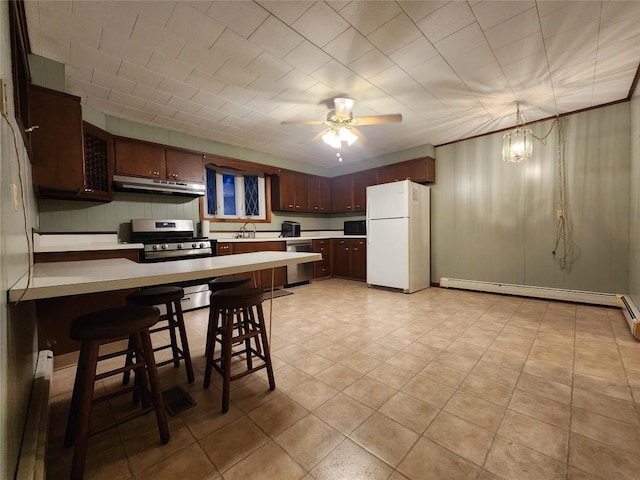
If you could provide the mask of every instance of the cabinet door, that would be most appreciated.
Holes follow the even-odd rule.
[[[295,199],[295,211],[304,212],[310,212],[309,197],[308,175],[300,172],[294,172],[293,179],[294,183]]]
[[[294,172],[285,170],[281,170],[272,182],[272,198],[274,210],[289,211],[295,211],[296,199],[296,193]]]
[[[351,269],[349,277],[364,280],[366,279],[366,242],[363,240],[351,240],[350,243],[351,260],[350,265]]]
[[[344,175],[342,176],[331,178],[332,208],[333,212],[349,212],[353,211],[352,194],[352,175]]]
[[[29,107],[29,125],[38,127],[29,133],[32,153],[31,158],[33,183],[39,192],[50,191],[70,192],[74,194],[80,193],[84,188],[82,121],[80,98],[44,88],[29,85],[28,91]]]
[[[149,178],[166,179],[165,154],[165,148],[161,145],[136,141],[120,138],[115,138],[115,172],[118,174]]]
[[[350,247],[346,240],[333,240],[332,243],[332,273],[337,276],[350,277]]]
[[[332,211],[331,200],[331,182],[330,178],[313,175],[308,175],[309,207],[310,211],[314,213],[329,213]]]
[[[166,170],[167,180],[194,182],[204,183],[204,176],[203,155],[185,151],[165,149]]]
[[[368,186],[377,184],[378,177],[378,173],[377,169],[371,169],[352,174],[353,196],[353,207],[354,211],[366,211],[366,189]]]

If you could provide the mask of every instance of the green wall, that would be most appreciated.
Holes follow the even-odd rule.
[[[31,186],[31,170],[22,139],[14,118],[13,88],[8,15],[8,2],[0,1],[0,78],[6,82],[9,92],[9,117],[0,117],[0,292],[0,389],[0,479],[12,479],[15,475],[37,356],[35,317],[33,302],[24,302],[17,305],[7,303],[6,291],[27,273],[30,261],[27,239],[37,218],[34,195]],[[24,204],[20,194],[16,211],[13,206],[12,185],[16,185],[20,193],[20,183],[24,188]],[[11,126],[16,132],[15,143]]]
[[[629,246],[630,103],[625,103],[564,117],[566,128],[566,170],[568,206],[566,210],[576,254],[570,270],[563,271],[552,255],[555,245],[558,192],[557,139],[555,130],[548,136],[546,145],[534,140],[534,157],[519,164],[504,164],[501,159],[502,134],[494,134],[437,148],[436,155],[438,160],[437,181],[432,190],[432,281],[438,281],[444,277],[600,292],[623,293],[628,292]],[[542,137],[548,132],[552,122],[548,121],[533,125],[534,135]]]

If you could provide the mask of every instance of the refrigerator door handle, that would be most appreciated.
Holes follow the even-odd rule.
[[[368,193],[366,196],[366,229],[367,245],[370,245],[370,239],[371,235],[370,226],[370,203]]]

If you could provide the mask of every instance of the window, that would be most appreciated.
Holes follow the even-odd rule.
[[[266,184],[264,174],[258,173],[240,173],[242,172],[206,168],[206,197],[203,203],[205,207],[203,214],[204,219],[229,219],[252,220],[267,220]]]

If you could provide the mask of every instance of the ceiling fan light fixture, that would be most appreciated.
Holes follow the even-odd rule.
[[[341,148],[342,142],[346,142],[350,146],[356,141],[358,137],[346,127],[339,127],[337,128],[332,128],[322,135],[322,140],[327,144],[336,149]]]
[[[504,134],[503,139],[502,157],[504,162],[513,163],[518,163],[526,159],[531,158],[533,151],[533,139],[532,130],[524,127],[519,108],[519,104],[517,104],[517,118],[516,127]]]

